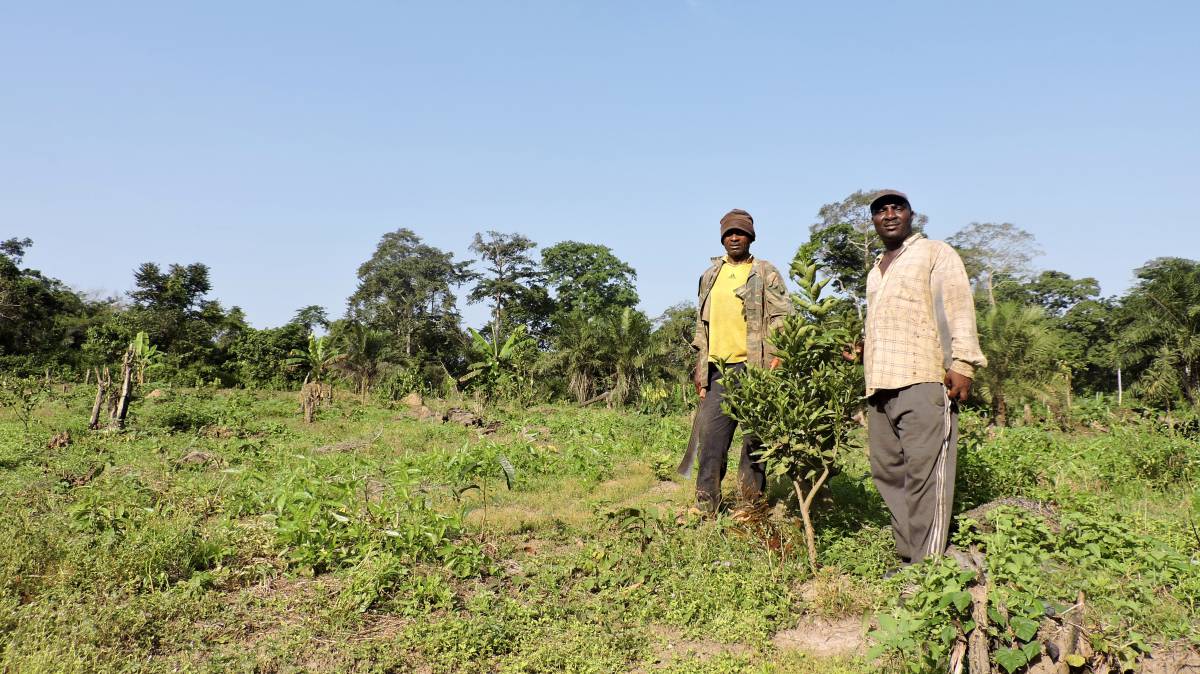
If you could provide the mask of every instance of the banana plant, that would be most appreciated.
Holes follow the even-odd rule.
[[[318,383],[322,382],[325,375],[336,365],[345,359],[345,355],[336,349],[328,336],[318,337],[310,333],[306,350],[294,349],[290,351],[289,357],[284,360],[284,366],[290,369],[305,369],[305,384],[310,381]]]
[[[502,344],[497,340],[489,342],[484,336],[473,328],[469,328],[472,340],[472,349],[480,358],[468,366],[468,372],[458,380],[461,384],[475,381],[477,386],[488,396],[492,395],[496,387],[505,377],[512,376],[515,369],[515,359],[520,348],[532,339],[526,334],[524,326],[517,326]]]
[[[130,345],[133,352],[137,370],[137,379],[138,385],[144,385],[147,371],[162,367],[162,354],[157,347],[151,344],[148,335],[145,331],[139,331]]]

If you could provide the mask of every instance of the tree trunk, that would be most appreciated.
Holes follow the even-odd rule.
[[[994,308],[996,305],[993,288],[993,271],[989,270],[987,273],[987,278],[986,287],[989,300],[989,306]]]
[[[96,368],[97,392],[89,420],[88,429],[95,430],[99,428],[99,417],[102,406],[107,394],[109,382],[104,381],[101,377],[98,368]],[[91,371],[88,371],[89,376]]]
[[[992,403],[994,424],[1002,427],[1007,425],[1007,407],[1003,392],[999,390],[993,391],[993,399]]]
[[[820,476],[805,494],[799,480],[793,480],[793,486],[797,497],[801,515],[805,530],[806,545],[808,553],[810,570],[815,574],[817,570],[815,539],[815,532],[811,518],[811,505],[817,493],[831,474],[827,466]]]
[[[120,429],[124,427],[130,401],[132,389],[133,375],[133,355],[132,351],[128,351],[124,359],[122,369],[122,382],[120,394],[114,414],[110,428],[114,427]]]

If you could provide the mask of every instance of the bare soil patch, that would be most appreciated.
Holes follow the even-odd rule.
[[[861,617],[848,617],[837,619],[812,618],[804,620],[795,628],[777,633],[773,639],[773,644],[781,650],[802,651],[815,656],[824,657],[862,655],[866,649],[866,642],[864,622]]]

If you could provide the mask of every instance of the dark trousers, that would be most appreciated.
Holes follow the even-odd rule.
[[[738,423],[722,411],[721,404],[725,389],[720,374],[715,365],[710,364],[708,370],[708,390],[698,412],[698,422],[702,424],[697,482],[697,501],[701,507],[711,512],[718,508],[721,498],[721,482],[726,473],[730,445]],[[745,433],[742,444],[738,472],[738,498],[744,502],[753,502],[762,498],[766,483],[765,463],[757,458],[757,453],[761,445],[755,437]],[[741,369],[746,364],[737,364],[729,367]]]
[[[868,427],[871,469],[874,482],[890,510],[893,531],[899,556],[916,563],[928,556],[940,555],[945,551],[952,512],[957,454],[957,407],[948,399],[943,383],[920,383],[899,389],[877,391],[868,400]]]

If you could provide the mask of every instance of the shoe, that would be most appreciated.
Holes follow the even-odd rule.
[[[677,524],[684,524],[688,522],[694,522],[698,520],[710,520],[715,518],[715,513],[696,505],[692,505],[684,512],[679,514],[676,519]]]
[[[752,501],[744,501],[733,510],[731,517],[734,522],[743,524],[760,522],[766,520],[770,512],[768,505],[765,499]]]

